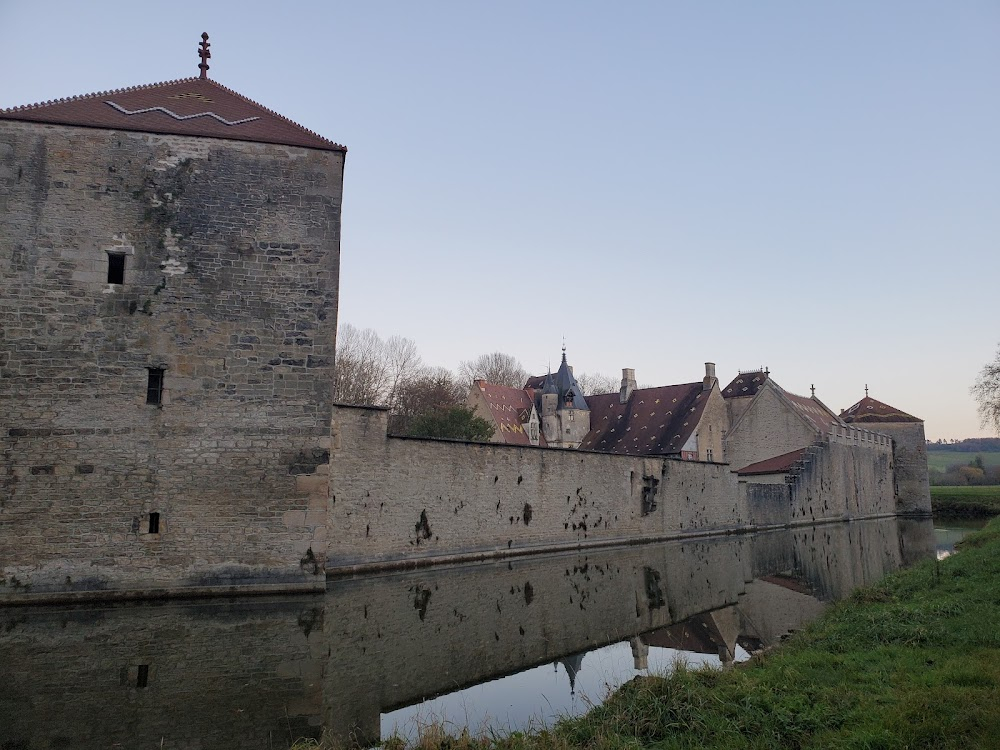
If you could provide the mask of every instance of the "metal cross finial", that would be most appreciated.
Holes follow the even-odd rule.
[[[201,59],[199,66],[200,71],[200,79],[207,79],[207,72],[210,66],[208,64],[208,59],[211,58],[211,53],[208,49],[210,45],[208,41],[209,36],[206,31],[201,35],[202,41],[199,46],[199,50],[198,54]]]
[[[811,396],[814,397],[815,397],[815,385],[813,384],[812,383],[810,387],[811,389]]]
[[[868,396],[868,390],[869,392],[868,384],[866,384],[865,387],[865,392],[867,398]]]

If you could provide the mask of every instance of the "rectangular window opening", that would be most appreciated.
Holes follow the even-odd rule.
[[[164,369],[160,368],[148,368],[148,375],[147,393],[146,404],[161,405],[162,401],[164,374]]]
[[[151,512],[149,515],[149,529],[148,533],[153,534],[159,534],[160,518],[160,514],[157,512]]]
[[[121,285],[124,284],[125,264],[125,254],[108,253],[108,273],[107,280],[109,284]]]
[[[143,688],[147,687],[148,683],[149,665],[144,664],[138,666],[137,672],[136,687],[139,688]]]

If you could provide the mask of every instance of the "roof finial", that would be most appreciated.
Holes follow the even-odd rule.
[[[200,71],[200,79],[206,80],[209,67],[207,60],[212,57],[209,48],[210,44],[208,41],[209,36],[207,32],[203,32],[201,36],[202,40],[199,46],[199,50],[198,54],[201,59],[199,66]]]
[[[810,387],[811,389],[811,395],[814,399],[815,397],[815,385],[813,384],[812,383]]]
[[[867,382],[865,385],[865,394],[867,398],[868,396],[868,392],[869,390]]]

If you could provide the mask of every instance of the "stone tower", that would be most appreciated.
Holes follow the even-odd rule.
[[[326,547],[325,513],[338,293],[341,198],[345,149],[207,78],[208,40],[203,34],[200,76],[0,111],[0,331],[0,456],[0,601],[37,596],[281,588],[323,588]]]
[[[549,447],[577,448],[590,430],[590,411],[581,389],[573,374],[572,367],[568,365],[564,346],[560,367],[554,375],[550,372],[546,376],[541,390],[536,397],[536,407],[541,417],[543,434]]]
[[[868,396],[868,389],[866,385],[864,398],[841,413],[840,417],[848,423],[889,436],[893,441],[893,457],[895,481],[896,509],[898,513],[914,515],[930,515],[931,507],[925,432],[922,420]]]

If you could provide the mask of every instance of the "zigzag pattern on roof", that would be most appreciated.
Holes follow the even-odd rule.
[[[337,143],[265,106],[212,79],[201,79],[196,76],[153,83],[126,87],[86,94],[78,95],[0,109],[0,116],[28,112],[53,105],[77,102],[148,90],[161,87],[187,83],[192,84],[211,85],[251,105],[257,107],[278,120],[291,126],[339,150],[346,152],[347,148],[342,144]]]
[[[261,119],[258,117],[251,117],[233,121],[229,121],[213,112],[205,112],[188,115],[181,115],[161,106],[152,107],[134,110],[129,110],[119,105],[112,101],[106,101],[106,103],[125,115],[130,115],[142,114],[156,111],[164,113],[177,120],[189,120],[201,117],[211,117],[223,124],[229,126],[233,126]]]

